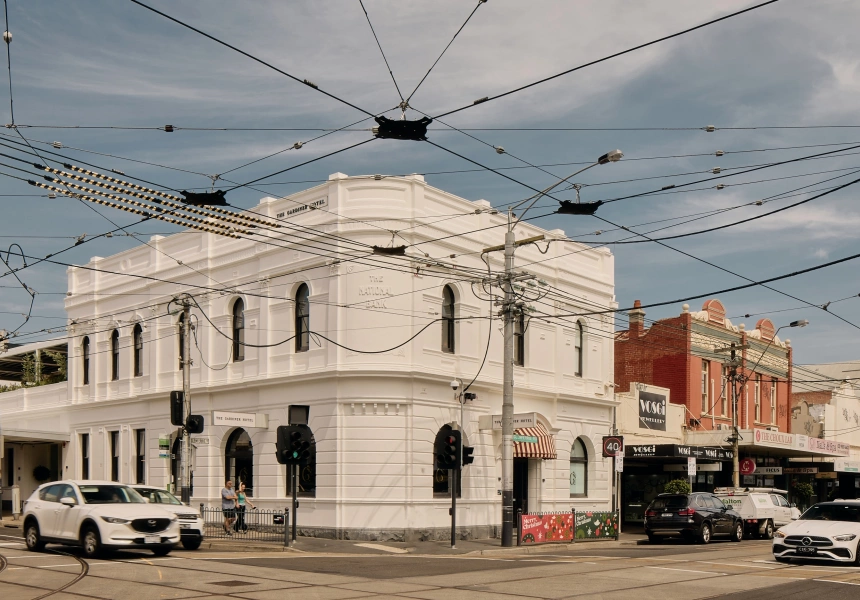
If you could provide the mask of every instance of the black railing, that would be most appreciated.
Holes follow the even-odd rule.
[[[207,507],[201,504],[200,509],[204,522],[204,537],[211,539],[221,539],[276,542],[287,544],[289,509],[261,509],[253,508],[224,510],[214,507]]]

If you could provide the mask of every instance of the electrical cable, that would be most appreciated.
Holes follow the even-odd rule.
[[[777,2],[779,0],[769,0],[767,1],[704,23],[694,27],[662,37],[658,39],[623,50],[596,60],[591,61],[559,73],[519,87],[503,93],[478,99],[471,104],[439,114],[435,118],[442,117],[462,111],[477,105],[501,98],[577,71],[596,64],[663,42],[703,28]]]
[[[351,103],[328,92],[306,79],[303,80],[277,67],[207,33],[154,8],[149,6],[138,0],[129,0],[132,2],[146,9],[170,20],[211,40],[243,55],[289,78],[350,107],[364,113],[369,116],[373,117],[373,114]]]
[[[366,9],[363,3],[363,0],[359,0],[361,8],[365,15],[366,19],[386,66],[400,98],[401,102],[406,102],[400,90],[386,56],[382,48],[381,44],[372,24]]]

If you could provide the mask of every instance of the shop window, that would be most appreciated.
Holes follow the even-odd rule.
[[[727,409],[728,399],[730,392],[728,384],[729,380],[729,372],[728,367],[724,367],[722,372],[721,389],[721,415],[724,417],[728,415]]]
[[[702,406],[702,414],[709,414],[711,410],[710,399],[709,365],[708,361],[702,359],[701,382]]]
[[[583,367],[584,357],[583,353],[584,343],[584,328],[582,322],[580,321],[576,323],[575,342],[575,375],[582,378],[583,372]]]
[[[184,313],[180,315],[177,325],[178,329],[178,351],[177,356],[179,357],[178,368],[181,371],[184,365],[185,343],[185,317]]]
[[[432,467],[433,479],[433,491],[434,497],[450,497],[451,493],[450,480],[451,471],[447,469],[435,469],[435,443],[434,441],[434,447],[432,447],[430,457]],[[451,426],[446,424],[441,427],[437,434],[435,439],[438,440],[442,436],[447,436],[453,429]],[[462,477],[457,477],[457,495],[458,499],[462,494]],[[462,438],[462,444],[466,445],[466,440]]]
[[[234,489],[238,489],[241,483],[245,484],[249,493],[253,493],[253,472],[254,460],[253,445],[249,434],[241,427],[232,432],[227,441],[225,456],[225,463],[226,469],[225,480],[230,480],[234,482]]]
[[[143,376],[143,347],[142,328],[140,324],[136,324],[133,331],[133,354],[134,376]]]
[[[136,476],[134,481],[138,484],[146,484],[146,433],[145,429],[135,429],[135,470]]]
[[[232,318],[232,339],[233,361],[240,362],[244,360],[245,327],[244,320],[244,303],[241,299],[237,299],[233,305]]]
[[[88,385],[90,381],[90,343],[89,338],[85,336],[82,341],[82,355],[83,385]]]
[[[581,439],[577,438],[572,446],[570,458],[569,484],[570,488],[570,497],[587,497],[587,471],[588,461],[587,452],[584,444]]]
[[[447,285],[443,289],[442,318],[442,352],[455,353],[455,297],[451,286]]]
[[[774,378],[771,382],[770,393],[770,399],[771,417],[770,422],[775,425],[777,421],[777,382],[778,380]]]
[[[88,433],[80,434],[79,442],[80,444],[81,470],[81,479],[86,480],[90,478],[90,437]]]
[[[7,481],[6,483],[7,487],[13,486],[15,482],[15,472],[14,467],[15,463],[14,458],[14,448],[8,448],[5,450],[6,454],[6,459],[5,472],[7,477]]]
[[[755,422],[757,423],[761,422],[761,375],[756,375],[754,386],[754,396],[755,418]]]
[[[295,300],[295,348],[296,352],[305,352],[309,350],[309,333],[310,329],[309,324],[310,315],[309,306],[309,286],[303,282],[296,291]]]
[[[515,318],[514,327],[514,364],[518,366],[524,366],[525,358],[525,322],[524,315],[521,311]]]
[[[111,380],[119,380],[119,334],[118,330],[114,330],[111,335],[110,341],[111,353]]]
[[[111,481],[119,482],[120,476],[119,478],[120,459],[120,448],[119,431],[109,431],[110,447],[110,473]]]

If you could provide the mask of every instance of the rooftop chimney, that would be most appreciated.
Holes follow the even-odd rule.
[[[630,338],[637,338],[643,335],[645,311],[641,309],[641,300],[635,300],[633,310],[629,311],[628,315],[629,317],[629,324]]]

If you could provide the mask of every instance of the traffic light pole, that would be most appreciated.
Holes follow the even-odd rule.
[[[449,479],[451,483],[451,496],[452,500],[451,511],[451,548],[456,550],[456,504],[457,490],[459,481],[460,471],[455,469],[449,470]]]
[[[291,537],[291,546],[295,544],[296,540],[297,518],[297,489],[299,465],[293,464],[294,465],[289,465],[291,478],[292,488],[291,526],[292,530]]]
[[[183,303],[183,359],[182,363],[183,383],[183,423],[187,424],[191,413],[190,394],[191,340],[190,303],[187,297]],[[190,505],[191,496],[190,489],[190,465],[191,451],[190,436],[186,426],[182,426],[182,438],[180,456],[180,499],[185,504]]]

